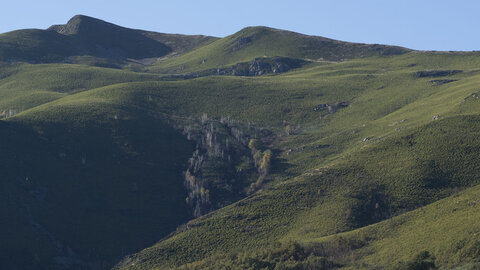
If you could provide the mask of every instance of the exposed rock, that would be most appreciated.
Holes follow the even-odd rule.
[[[313,111],[319,111],[328,110],[328,113],[333,113],[337,111],[339,109],[347,107],[351,104],[350,103],[349,101],[339,101],[341,102],[337,102],[330,104],[322,104],[316,105],[313,109]]]
[[[238,63],[230,67],[222,67],[201,71],[197,73],[181,74],[175,74],[162,77],[161,80],[167,80],[190,79],[214,75],[246,76],[261,76],[267,74],[277,74],[287,72],[293,69],[299,68],[308,62],[307,61],[284,57],[274,57],[272,58],[256,58],[251,62]],[[207,60],[203,58],[202,63],[205,63]]]
[[[365,137],[363,140],[363,142],[369,141],[371,138],[369,137]]]
[[[439,120],[440,116],[441,115],[436,115],[432,117],[432,120]]]
[[[217,75],[223,75],[246,76],[258,76],[275,73],[273,74],[283,73],[291,70],[300,67],[307,62],[303,60],[284,57],[274,57],[272,58],[255,58],[252,62],[248,63],[239,63],[231,67],[224,68],[220,68],[216,70]]]
[[[320,105],[316,105],[313,109],[313,111],[319,111],[323,109],[328,107],[330,105],[326,104],[318,104]]]

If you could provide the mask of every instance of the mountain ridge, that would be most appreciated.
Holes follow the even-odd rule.
[[[224,38],[219,38],[201,35],[168,34],[122,27],[99,19],[83,15],[75,15],[65,24],[52,25],[46,30],[18,30],[0,35],[0,58],[9,61],[53,62],[77,56],[87,55],[95,57],[120,60],[125,59],[160,58],[168,55],[166,66],[171,66],[168,59],[174,59],[173,63],[177,62],[184,63],[178,57],[194,50],[201,50],[196,54],[204,54],[201,49],[211,45],[216,42],[220,42],[219,46],[214,46],[214,50],[218,52],[225,50],[234,56],[216,56],[224,58],[215,60],[213,65],[209,59],[206,66],[210,68],[242,62],[247,62],[267,54],[272,57],[285,57],[316,60],[320,58],[337,61],[342,60],[375,55],[394,55],[408,52],[412,50],[394,46],[346,42],[262,26],[244,28],[236,33]],[[272,47],[265,43],[265,39],[273,39],[285,44]],[[29,46],[38,43],[45,43],[46,48],[33,51]],[[211,57],[207,55],[196,55],[197,62],[204,62],[203,59]],[[26,39],[22,37],[27,31],[39,33]],[[248,49],[246,53],[239,52],[255,43],[258,48]],[[227,40],[235,37],[239,39],[233,42]],[[60,35],[47,34],[54,31]],[[300,50],[292,49],[296,45]],[[242,55],[236,57],[238,53]]]

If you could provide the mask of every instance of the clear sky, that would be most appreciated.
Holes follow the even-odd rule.
[[[398,45],[414,49],[433,50],[480,50],[480,37],[478,30],[480,23],[480,1],[476,0],[334,0],[327,1],[316,0],[235,0],[93,0],[69,1],[47,0],[4,0],[0,12],[0,33],[23,28],[46,28],[53,24],[62,24],[67,22],[69,18],[77,14],[82,14],[102,19],[122,26],[168,33],[199,34],[211,35],[221,37],[231,34],[247,26],[263,25],[313,35],[317,35],[346,41]]]

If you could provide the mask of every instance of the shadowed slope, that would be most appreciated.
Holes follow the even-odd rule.
[[[66,25],[59,25],[50,27],[49,29],[70,37],[73,43],[84,50],[88,54],[95,56],[110,58],[122,57],[138,59],[157,56],[163,56],[173,50],[164,44],[143,35],[141,31],[125,28],[97,19],[86,16],[78,15],[70,19]]]
[[[201,45],[207,44],[215,39],[211,37],[165,34],[125,28],[91,17],[78,15],[70,19],[67,24],[51,26],[48,30],[28,29],[5,33],[0,35],[0,61],[25,61],[35,63],[39,62],[46,63],[62,61],[76,61],[68,57],[87,55],[95,57],[117,60],[161,57],[173,52],[182,53]]]
[[[77,99],[68,97],[56,102],[42,106],[0,122],[1,150],[1,166],[2,174],[0,196],[0,211],[2,216],[9,217],[0,221],[0,253],[2,268],[15,269],[106,269],[127,254],[153,243],[190,218],[190,212],[185,202],[186,192],[183,186],[182,172],[193,150],[192,146],[182,135],[163,120],[155,117],[147,111],[131,105],[118,103],[99,98]]]

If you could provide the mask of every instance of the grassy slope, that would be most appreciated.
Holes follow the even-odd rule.
[[[373,58],[329,65],[324,65],[280,76],[251,79],[256,82],[267,80],[286,82],[305,81],[290,92],[286,86],[281,93],[300,94],[303,84],[306,90],[299,99],[289,99],[296,110],[285,113],[277,111],[271,115],[277,96],[275,91],[256,91],[271,94],[265,110],[255,108],[247,112],[248,118],[257,117],[272,125],[279,126],[283,116],[287,116],[287,122],[304,127],[305,133],[287,139],[279,147],[295,150],[289,155],[280,155],[288,164],[291,175],[305,174],[253,196],[244,202],[221,209],[213,214],[190,222],[186,230],[125,261],[124,267],[138,268],[162,265],[180,264],[212,255],[220,251],[259,247],[278,240],[288,240],[327,235],[350,230],[434,201],[449,195],[458,187],[475,185],[479,179],[475,150],[477,146],[478,104],[471,96],[479,79],[477,67],[479,59],[476,55],[433,54],[415,53],[391,58]],[[414,71],[440,69],[464,69],[463,73],[453,76],[458,82],[438,86],[431,83],[432,78],[415,78]],[[312,108],[313,104],[345,100],[354,101],[349,107],[319,120]],[[226,108],[220,104],[211,113],[221,115],[232,105],[226,100]],[[241,118],[242,114],[232,109],[232,116]],[[433,115],[441,115],[441,121],[432,121]],[[362,139],[369,136],[373,139],[362,144]],[[308,86],[308,78],[312,78],[312,85]]]
[[[31,64],[11,64],[4,65],[0,72],[0,110],[14,110],[20,112],[59,98],[75,93],[107,85],[118,83],[135,81],[156,80],[161,78],[156,75],[128,72],[120,70],[92,67],[79,65],[57,64],[29,65]]]
[[[477,186],[466,191],[399,217],[366,228],[361,231],[369,239],[369,245],[364,249],[370,249],[370,254],[362,260],[369,265],[391,265],[399,261],[409,261],[418,251],[427,250],[433,253],[437,258],[437,264],[450,267],[463,264],[472,260],[478,261],[478,254],[480,250],[479,225],[477,221],[479,217],[478,201],[480,188]]]
[[[478,207],[478,197],[480,193],[480,187],[476,186],[452,196],[438,201],[432,204],[370,226],[348,232],[325,237],[315,238],[308,235],[297,237],[295,242],[287,241],[283,244],[268,245],[261,249],[252,248],[245,251],[233,252],[228,257],[223,253],[205,260],[190,264],[180,269],[240,269],[257,268],[272,269],[276,267],[281,269],[285,268],[302,269],[308,265],[323,269],[333,268],[352,269],[414,269],[407,266],[409,262],[414,261],[418,254],[427,251],[435,257],[435,265],[444,269],[449,269],[461,265],[458,269],[477,269],[474,262],[478,260],[478,253],[480,249],[480,240],[479,236],[480,227],[477,221],[480,214]],[[322,263],[328,267],[321,268]]]
[[[174,54],[181,54],[200,47],[207,45],[212,42],[219,38],[209,36],[197,35],[168,34],[146,31],[143,34],[168,46],[174,51]]]
[[[115,70],[68,65],[58,66],[52,65],[26,66],[4,68],[6,89],[10,90],[12,85],[18,85],[9,93],[22,91],[32,96],[31,100],[41,103],[33,95],[39,86],[51,92],[62,94],[62,98],[36,107],[8,120],[10,124],[4,142],[7,150],[2,153],[5,169],[7,190],[14,190],[5,205],[14,205],[4,210],[7,216],[17,216],[16,220],[6,224],[4,231],[10,231],[12,227],[19,228],[13,236],[3,236],[8,247],[14,247],[5,255],[15,259],[12,264],[32,266],[51,265],[53,257],[66,257],[65,245],[78,254],[78,259],[87,261],[97,266],[110,264],[112,259],[140,248],[157,239],[184,220],[187,213],[176,213],[165,219],[171,209],[183,206],[185,195],[179,190],[154,186],[155,182],[146,182],[145,193],[132,194],[133,179],[170,176],[170,181],[181,184],[178,164],[187,160],[183,151],[175,151],[178,160],[165,161],[166,153],[175,152],[168,147],[180,147],[184,142],[168,139],[174,132],[162,122],[151,117],[148,112],[186,117],[207,112],[214,115],[231,115],[240,120],[261,119],[260,124],[277,126],[282,124],[275,116],[280,112],[287,117],[289,113],[274,108],[297,93],[287,93],[270,84],[274,78],[268,78],[259,82],[243,78],[208,78],[178,82],[158,82],[154,81],[114,84],[118,82],[139,79],[147,80],[158,76],[127,73]],[[14,106],[29,106],[28,99],[10,99],[6,90],[5,103]],[[110,218],[122,226],[112,231],[111,221],[100,219],[103,212],[116,213]],[[160,206],[153,206],[156,218],[145,214],[135,214],[151,208],[144,203],[156,205],[155,200],[161,200]],[[246,115],[241,107],[234,106],[240,99],[242,106],[253,105],[257,108]],[[100,220],[95,226],[90,224],[92,220],[79,217],[88,209],[90,217]],[[122,202],[112,198],[103,199],[103,194],[123,194]],[[85,156],[94,169],[85,172],[81,160]],[[158,147],[150,147],[143,138],[157,138]],[[208,106],[221,96],[226,102],[215,108]],[[301,112],[309,109],[300,106],[290,116],[295,118],[301,116]],[[163,202],[162,194],[175,194],[167,203]],[[94,200],[87,205],[79,198],[92,196]],[[112,189],[112,181],[120,181],[122,187]],[[100,86],[104,84],[114,85],[86,91],[89,87]],[[62,225],[63,220],[73,220],[73,226]],[[40,224],[42,229],[38,230],[32,225],[24,226],[20,224]],[[120,156],[120,165],[109,158]],[[16,240],[18,235],[25,235],[25,242]],[[91,189],[98,190],[97,195],[87,195]],[[166,167],[152,167],[148,164],[162,164]],[[266,96],[275,102],[265,104]],[[122,166],[126,161],[135,168]],[[146,153],[148,157],[138,157],[138,153]],[[59,158],[61,153],[68,155],[65,159]],[[67,168],[57,168],[67,162]],[[27,243],[32,243],[31,248],[25,249]],[[61,243],[63,248],[58,249],[56,243]],[[46,246],[41,253],[39,246]],[[16,175],[25,170],[25,175]],[[92,235],[92,227],[97,229]],[[293,90],[293,81],[289,85]],[[161,148],[168,148],[157,153]],[[304,101],[298,99],[299,105]],[[155,195],[152,199],[148,194]]]
[[[308,36],[292,32],[279,30],[265,27],[248,27],[230,36],[218,40],[208,45],[199,48],[183,55],[158,62],[151,70],[158,71],[165,71],[181,73],[216,68],[223,66],[227,66],[235,63],[251,61],[254,58],[267,56],[271,57],[280,56],[295,58],[317,60],[321,59],[335,61],[370,56],[401,54],[407,52],[407,49],[390,46],[360,44],[343,42],[320,37]]]
[[[68,38],[52,31],[47,31],[35,29],[28,29],[26,30],[19,30],[6,33],[0,34],[0,59],[3,61],[12,60],[16,61],[21,60],[27,60],[35,62],[52,62],[61,60],[66,56],[78,54],[81,52],[76,48],[68,46]]]
[[[166,123],[152,116],[173,117],[196,117],[206,113],[215,117],[230,116],[237,121],[251,122],[283,134],[284,125],[291,124],[298,134],[284,138],[276,145],[277,163],[271,176],[271,188],[248,199],[191,222],[186,230],[137,255],[142,261],[137,267],[190,262],[226,250],[260,247],[279,240],[301,239],[304,235],[319,237],[353,229],[447,196],[456,187],[469,186],[477,181],[475,157],[471,149],[476,146],[477,116],[448,118],[457,115],[474,115],[478,113],[476,98],[470,98],[479,79],[477,69],[480,59],[476,54],[463,55],[413,53],[394,57],[375,57],[339,63],[323,63],[279,76],[268,76],[256,78],[230,77],[212,77],[181,81],[159,82],[157,76],[104,69],[92,69],[80,66],[35,66],[5,67],[0,87],[4,87],[5,101],[8,106],[32,107],[51,100],[59,99],[31,109],[7,121],[5,146],[13,146],[2,154],[6,173],[5,190],[16,190],[14,194],[6,196],[6,215],[14,217],[5,228],[18,227],[18,235],[29,235],[25,243],[3,236],[15,248],[5,254],[33,264],[47,263],[52,256],[65,256],[67,252],[52,246],[43,250],[46,254],[35,254],[41,246],[51,245],[53,236],[68,245],[84,259],[107,264],[114,258],[155,241],[186,219],[188,213],[162,218],[184,202],[178,164],[188,159],[189,147]],[[462,73],[450,77],[460,81],[438,86],[433,85],[430,78],[415,78],[414,71],[429,69],[464,69]],[[103,213],[119,213],[111,219],[122,226],[112,231],[112,220],[103,220],[94,226],[99,230],[91,236],[90,221],[78,213],[97,209],[87,215],[101,219]],[[170,175],[168,184],[157,186],[155,181],[145,180],[145,191],[139,199],[133,189],[132,179],[151,179],[152,175],[159,178]],[[350,101],[352,105],[331,115],[312,110],[317,104]],[[92,198],[93,206],[79,203],[90,192],[92,186],[100,191]],[[40,102],[33,95],[40,87],[53,95]],[[92,171],[82,172],[81,158],[86,152]],[[174,146],[183,145],[173,161],[165,155]],[[75,211],[66,211],[64,207],[50,211],[48,206],[65,202]],[[135,215],[153,205],[159,205],[159,211],[152,214]],[[123,194],[121,200],[112,197],[111,189],[117,182],[121,184],[115,194]],[[382,208],[372,216],[367,215],[378,200]],[[38,232],[30,224],[42,224],[50,233]],[[175,194],[175,199],[165,202],[157,194]],[[25,92],[29,99],[14,99],[14,91]],[[51,190],[42,202],[36,195],[46,189]],[[158,138],[156,147],[146,144],[148,138]],[[25,182],[26,176],[39,182],[30,187]],[[70,226],[62,226],[62,220],[78,220]],[[437,114],[445,119],[426,125]],[[37,243],[29,250],[22,249],[28,242]],[[28,171],[30,164],[44,164],[46,170],[34,166]],[[72,185],[84,176],[86,184]],[[114,162],[112,154],[120,157],[120,164]],[[60,162],[68,163],[64,170],[58,168]],[[366,143],[360,142],[367,136],[374,138]],[[27,171],[30,175],[15,175],[20,171]],[[440,137],[444,146],[431,138]],[[398,166],[397,157],[406,161]],[[459,129],[464,130],[460,137],[455,131]],[[65,160],[58,156],[67,151]],[[281,184],[276,183],[289,178],[293,179]],[[409,193],[419,187],[422,192]],[[114,180],[111,172],[119,172]],[[125,162],[135,168],[122,166]],[[161,168],[151,164],[165,164]],[[34,150],[38,155],[27,155]],[[68,171],[80,172],[73,176]],[[364,196],[373,192],[375,197]],[[451,151],[458,156],[448,156]],[[316,170],[327,166],[331,169]],[[96,245],[97,251],[89,250]]]
[[[434,123],[413,133],[413,138],[408,136],[385,141],[380,146],[356,153],[349,161],[331,168],[307,174],[283,183],[241,202],[218,211],[214,214],[189,222],[186,231],[143,251],[134,257],[135,269],[149,268],[154,265],[186,263],[222,252],[259,248],[277,241],[305,240],[321,236],[330,235],[360,227],[434,201],[448,195],[458,187],[476,185],[480,180],[478,173],[478,158],[474,149],[478,148],[478,117],[459,117]],[[451,262],[452,253],[437,254],[440,261]],[[404,241],[403,245],[413,245],[407,241],[415,241],[413,237]],[[455,136],[457,130],[463,130],[465,134]],[[421,252],[416,246],[411,252]],[[418,222],[427,217],[420,216]],[[409,145],[413,139],[414,146]],[[129,261],[125,266],[131,266]]]

